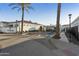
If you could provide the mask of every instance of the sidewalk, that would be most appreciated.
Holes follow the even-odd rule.
[[[0,34],[0,41],[9,39],[16,36],[16,34]]]
[[[76,45],[72,43],[68,43],[61,40],[54,39],[50,41],[57,47],[57,50],[54,50],[52,51],[58,55],[60,55],[63,56],[61,55],[68,56],[79,56],[79,46]]]
[[[0,49],[6,48],[12,46],[23,42],[26,41],[34,39],[42,38],[46,38],[44,36],[34,35],[28,35],[22,34],[24,35],[18,35],[4,40],[0,40]]]
[[[64,32],[61,32],[60,35],[61,39],[60,40],[65,42],[69,43],[69,42]]]

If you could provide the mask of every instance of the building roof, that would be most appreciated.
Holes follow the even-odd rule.
[[[29,21],[28,21],[24,20],[24,23],[30,23],[32,24],[43,25],[35,22]],[[20,22],[22,21],[17,21]]]
[[[28,21],[24,20],[24,23],[28,23],[32,24],[43,25],[35,22],[29,21]],[[0,21],[3,23],[15,23],[17,22],[15,21],[7,22],[8,21]],[[19,22],[22,22],[20,21],[16,21]]]

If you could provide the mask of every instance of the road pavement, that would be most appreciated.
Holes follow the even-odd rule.
[[[47,37],[43,38],[39,38],[35,39],[35,36],[37,37],[44,36],[40,34],[36,35],[31,38],[33,39],[28,39],[28,40],[18,44],[8,47],[4,49],[0,50],[0,55],[3,56],[79,56],[79,46],[75,45],[76,44],[66,42],[61,40],[59,40],[52,38]],[[26,39],[25,37],[24,39]]]
[[[1,51],[1,53],[5,53],[3,55],[16,56],[51,56],[56,54],[54,53],[52,53],[47,46],[44,45],[39,42],[38,42],[34,40],[31,40],[24,42],[10,47],[6,48]],[[8,54],[5,54],[6,53]]]

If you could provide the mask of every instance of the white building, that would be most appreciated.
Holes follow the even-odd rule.
[[[67,24],[65,25],[61,25],[60,27],[60,31],[65,31],[66,33],[66,31],[69,27],[69,25]]]
[[[11,33],[21,32],[21,21],[16,21],[18,22],[0,22],[0,32]],[[41,24],[30,22],[32,21],[24,21],[23,26],[23,30],[24,32],[29,31],[35,30],[39,30],[40,26],[42,26],[42,27],[45,31],[45,26]]]
[[[71,32],[75,37],[75,39],[76,37],[79,42],[79,15],[71,24]]]
[[[71,27],[78,26],[79,24],[79,16],[71,23]]]
[[[78,33],[79,31],[79,16],[71,23],[71,27],[77,27],[78,29]]]
[[[16,30],[14,29],[16,29],[13,24],[12,24],[8,22],[0,22],[0,32],[11,33],[16,32]]]
[[[53,25],[48,25],[47,27],[46,25],[46,30],[55,30],[55,26]]]

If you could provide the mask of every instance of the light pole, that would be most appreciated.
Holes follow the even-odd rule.
[[[69,16],[69,28],[71,28],[71,18],[72,14],[67,15]]]
[[[16,34],[17,32],[17,26],[18,24],[17,23],[18,21],[16,19]]]
[[[68,14],[69,18],[69,31],[71,32],[71,18],[72,14]],[[70,34],[70,42],[71,40],[71,33]]]

